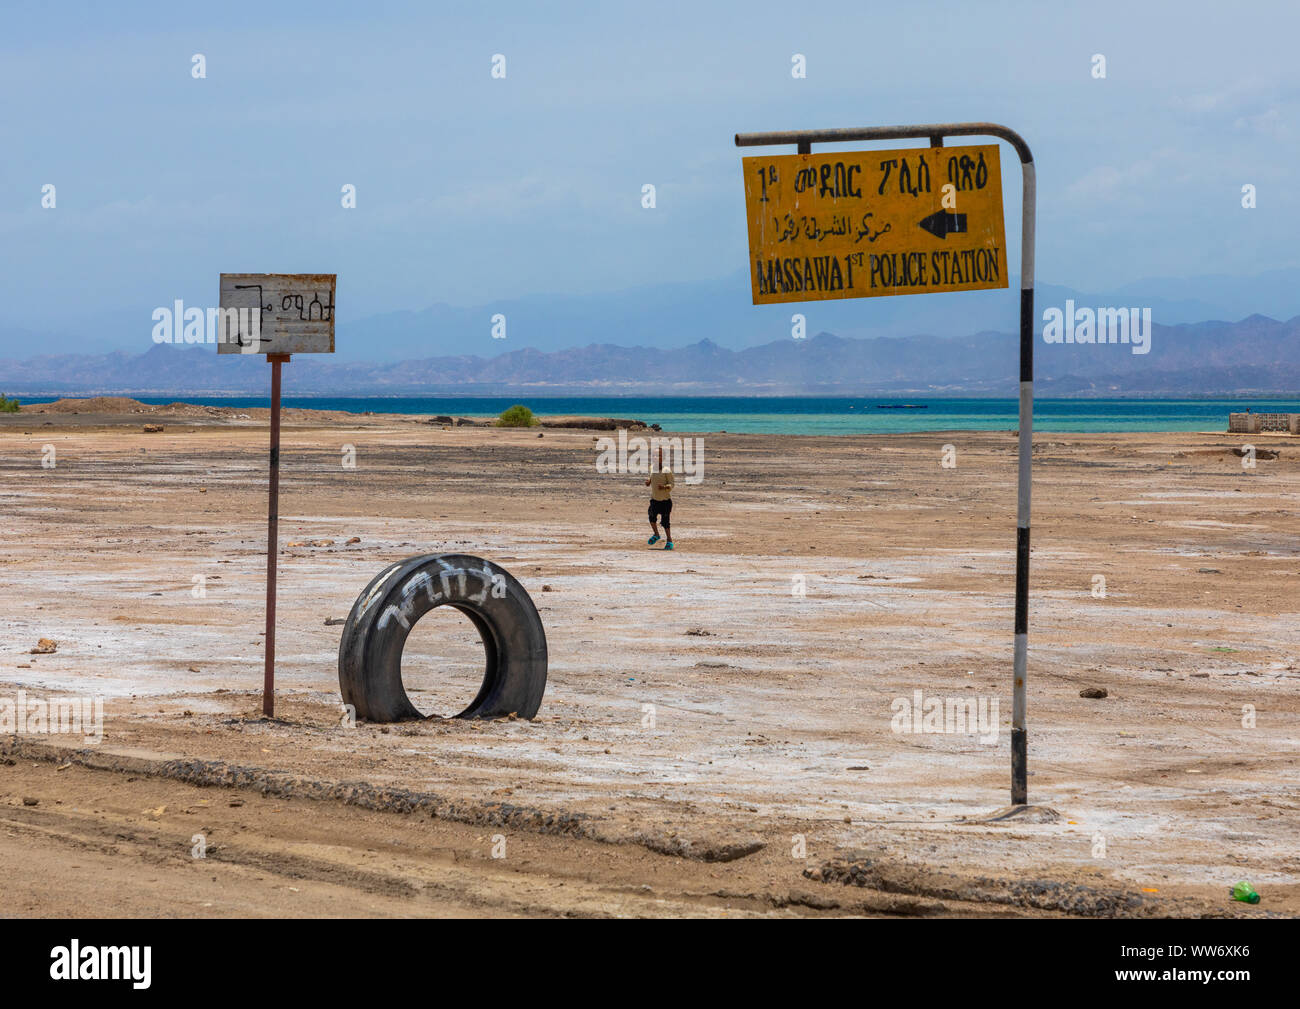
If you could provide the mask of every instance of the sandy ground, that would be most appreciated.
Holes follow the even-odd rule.
[[[1003,432],[820,438],[704,434],[704,481],[676,489],[674,553],[647,547],[642,478],[596,473],[594,431],[445,428],[416,418],[288,412],[283,439],[276,720],[260,717],[264,607],[267,435],[264,410],[35,414],[0,417],[1,697],[104,696],[104,740],[93,746],[70,734],[0,735],[0,859],[9,867],[0,915],[321,915],[1300,914],[1300,670],[1296,618],[1298,449],[1286,435],[1252,437],[1281,455],[1244,470],[1228,434],[1036,436],[1029,686],[1031,816],[993,819],[1008,802],[1016,436]],[[450,550],[503,564],[527,586],[546,624],[551,665],[547,696],[536,720],[341,725],[337,677],[338,625],[369,578],[394,559]],[[482,675],[482,647],[463,616],[439,609],[415,627],[404,660],[404,682],[421,711],[450,716],[471,699]],[[969,732],[900,732],[896,713],[916,695],[999,704],[988,738]],[[1226,901],[1227,886],[1244,877],[1264,896],[1256,907]],[[54,654],[29,654],[42,636],[58,642]],[[941,466],[944,444],[955,447],[956,467]]]

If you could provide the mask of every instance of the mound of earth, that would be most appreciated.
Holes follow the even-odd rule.
[[[555,417],[538,417],[542,425],[548,428],[602,430],[616,430],[622,428],[630,430],[644,430],[648,426],[645,422],[638,420],[593,417],[571,416],[559,416]]]
[[[134,413],[154,413],[158,408],[127,397],[110,397],[62,398],[52,403],[32,404],[24,405],[21,410],[39,413],[88,413],[111,414]]]

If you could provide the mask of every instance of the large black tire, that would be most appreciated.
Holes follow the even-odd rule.
[[[469,706],[457,718],[533,717],[540,707],[547,678],[547,646],[542,622],[533,602],[521,584],[502,567],[468,554],[419,555],[393,564],[381,571],[357,598],[344,627],[339,650],[339,680],[343,703],[354,706],[357,717],[372,722],[388,722],[425,717],[411,704],[401,679],[401,657],[408,634],[420,617],[437,606],[450,605],[466,615],[478,630],[487,655],[483,685]]]

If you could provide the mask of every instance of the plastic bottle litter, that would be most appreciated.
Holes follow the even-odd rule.
[[[1260,900],[1260,896],[1254,889],[1249,882],[1243,880],[1236,883],[1230,890],[1231,896],[1233,900],[1240,901],[1252,904],[1258,904]]]

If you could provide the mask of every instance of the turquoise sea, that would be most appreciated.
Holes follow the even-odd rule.
[[[636,419],[678,431],[827,435],[945,430],[1014,430],[1017,426],[1018,401],[1008,398],[716,397],[550,397],[524,395],[511,397],[284,397],[285,406],[348,411],[473,416],[495,415],[515,403],[523,402],[540,415],[592,415]],[[1227,431],[1228,413],[1249,408],[1255,412],[1300,412],[1300,399],[1039,399],[1034,402],[1034,429],[1047,432]],[[175,396],[171,397],[138,397],[144,402],[162,404],[176,400],[229,407],[269,407],[268,397]],[[47,401],[54,397],[36,397],[23,402]],[[909,404],[920,409],[883,408]]]

